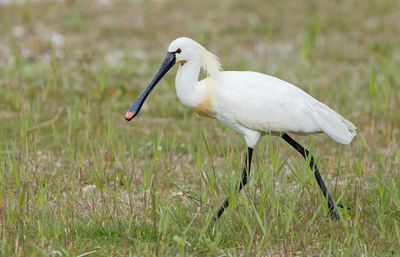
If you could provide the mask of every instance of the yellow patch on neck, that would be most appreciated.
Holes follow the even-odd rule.
[[[182,65],[183,65],[187,62],[184,60],[177,60],[176,63]]]
[[[201,116],[212,117],[214,116],[214,112],[212,106],[212,93],[211,88],[210,86],[206,84],[205,87],[205,94],[198,104],[198,105],[194,107],[194,112]]]

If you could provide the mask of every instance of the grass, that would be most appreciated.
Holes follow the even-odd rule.
[[[35,2],[0,4],[0,146],[0,256],[7,256],[177,256],[397,256],[400,248],[400,130],[400,93],[399,27],[400,7],[397,1],[351,1],[342,2],[282,1],[263,4],[256,1],[203,1],[199,2],[163,1],[126,2],[122,1],[95,1]],[[255,70],[278,76],[295,84],[338,111],[357,125],[359,134],[350,146],[340,146],[325,136],[295,137],[314,151],[322,175],[336,200],[350,207],[351,211],[342,211],[343,221],[334,223],[327,218],[327,207],[311,172],[300,156],[279,138],[262,138],[255,150],[249,184],[240,195],[234,194],[245,152],[245,145],[242,138],[216,121],[200,118],[179,103],[175,95],[173,70],[159,85],[143,108],[140,117],[132,123],[125,122],[122,115],[151,78],[158,66],[170,41],[184,34],[198,40],[220,57],[226,70]],[[211,222],[212,214],[227,194],[233,202],[217,225]]]

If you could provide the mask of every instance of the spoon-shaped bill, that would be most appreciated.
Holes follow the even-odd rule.
[[[176,59],[175,58],[175,54],[173,53],[168,52],[161,66],[156,74],[150,83],[139,96],[126,112],[125,117],[126,120],[129,121],[135,117],[139,112],[144,102],[150,93],[156,85],[161,79],[171,68],[175,63]]]

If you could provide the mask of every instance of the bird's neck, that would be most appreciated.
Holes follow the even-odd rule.
[[[176,77],[175,82],[176,92],[179,99],[183,104],[192,107],[196,106],[200,100],[203,94],[203,87],[197,87],[201,64],[200,59],[192,59],[179,67]]]

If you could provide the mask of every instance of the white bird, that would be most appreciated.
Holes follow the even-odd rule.
[[[197,42],[189,38],[182,37],[175,40],[169,45],[167,55],[158,72],[148,86],[126,112],[125,119],[129,121],[137,115],[146,98],[157,83],[175,63],[179,64],[175,82],[177,96],[182,103],[192,108],[199,115],[217,119],[240,134],[244,136],[248,149],[239,187],[239,192],[247,182],[247,177],[250,167],[253,148],[262,135],[270,134],[280,136],[298,151],[305,159],[310,153],[286,133],[293,133],[303,135],[318,133],[325,133],[334,140],[342,144],[349,144],[357,133],[355,125],[327,106],[314,98],[296,86],[275,77],[256,72],[242,71],[222,71],[219,59]],[[311,156],[310,166],[314,171],[315,177],[327,200],[331,218],[340,219],[333,200],[327,189]],[[215,214],[214,219],[218,218],[228,206],[228,199],[223,204]],[[202,67],[208,76],[199,82],[199,74]]]

